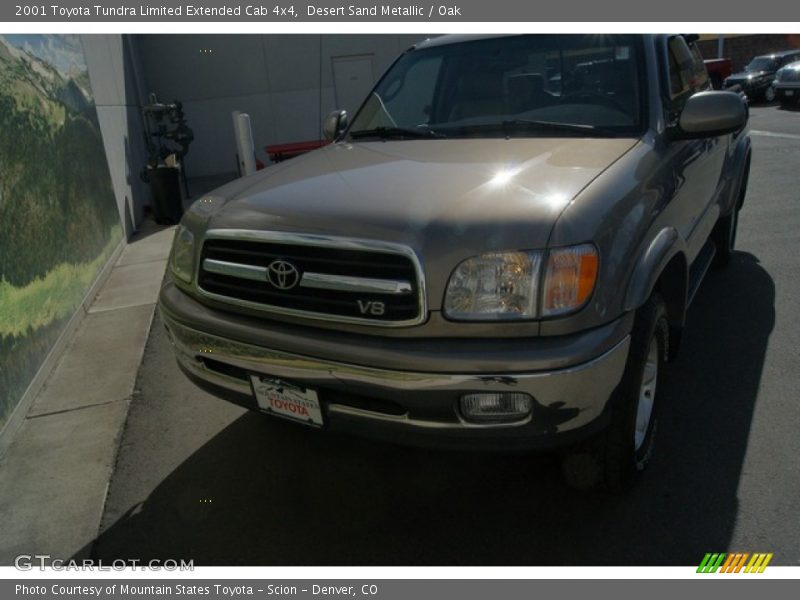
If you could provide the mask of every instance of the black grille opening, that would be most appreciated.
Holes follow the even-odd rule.
[[[395,416],[401,416],[406,414],[407,412],[402,406],[394,402],[373,397],[349,393],[345,393],[337,390],[323,388],[319,390],[321,399],[327,404],[338,404],[372,412]]]
[[[208,369],[227,376],[245,381],[249,381],[249,377],[248,373],[245,369],[206,357],[200,357],[199,359]]]
[[[404,255],[373,251],[297,245],[281,243],[210,239],[206,241],[202,250],[198,284],[203,291],[268,307],[381,322],[410,321],[419,317],[419,286],[415,267],[411,259]],[[327,275],[405,281],[411,284],[411,292],[402,294],[342,291],[296,286],[287,290],[278,289],[266,281],[257,281],[224,274],[208,272],[203,269],[203,262],[208,259],[266,268],[275,260],[289,261],[301,275],[307,272]]]

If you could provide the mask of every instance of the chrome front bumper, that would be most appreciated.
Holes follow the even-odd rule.
[[[162,310],[162,315],[180,367],[198,385],[219,396],[256,410],[249,374],[261,374],[315,388],[319,394],[327,428],[401,443],[464,448],[517,449],[558,446],[594,432],[603,425],[608,400],[621,378],[628,355],[629,339],[627,335],[599,357],[575,366],[543,372],[515,373],[436,373],[400,371],[319,359],[232,340],[198,331],[181,323]],[[526,420],[503,424],[476,424],[467,422],[459,416],[458,401],[463,393],[524,391],[534,397],[534,410]],[[486,344],[502,344],[502,340],[489,340]]]

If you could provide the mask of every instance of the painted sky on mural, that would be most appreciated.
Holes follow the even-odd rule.
[[[83,71],[87,70],[83,49],[78,35],[12,35],[6,34],[1,36],[12,46],[22,51],[33,55],[56,68],[63,76],[69,76],[77,71]]]

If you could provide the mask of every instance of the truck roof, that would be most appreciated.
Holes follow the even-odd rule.
[[[431,47],[447,45],[464,42],[512,36],[513,34],[451,34],[447,35],[442,35],[428,39],[416,44],[411,48],[420,49]]]
[[[769,58],[774,59],[797,54],[800,55],[800,48],[795,48],[793,49],[787,50],[759,55],[753,58]]]
[[[415,50],[460,43],[488,39],[493,39],[505,37],[514,37],[526,34],[447,34],[429,38],[410,47]],[[572,34],[563,34],[566,35],[574,35]],[[667,35],[665,34],[657,34],[660,35]]]

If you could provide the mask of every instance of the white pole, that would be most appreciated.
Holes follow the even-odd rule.
[[[236,154],[237,166],[240,177],[244,174],[242,168],[241,155],[241,148],[239,147],[238,124],[238,118],[241,112],[235,109],[232,113],[232,121],[234,137],[234,141],[236,146]]]
[[[243,177],[256,172],[255,155],[255,151],[249,115],[238,111],[233,111],[232,115],[238,155],[240,171]]]

